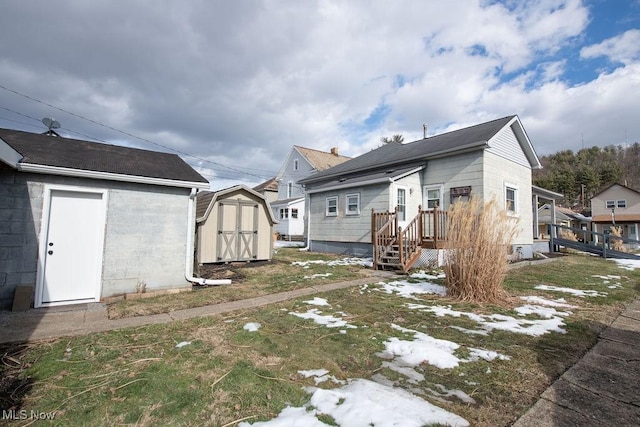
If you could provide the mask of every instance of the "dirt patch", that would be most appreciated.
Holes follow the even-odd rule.
[[[206,264],[199,266],[198,271],[201,278],[217,280],[221,279],[230,279],[236,283],[241,283],[245,281],[246,277],[242,270],[258,268],[282,263],[281,261],[273,260],[265,260],[261,261],[241,262],[233,262],[217,264]]]
[[[22,359],[28,348],[26,344],[11,344],[13,345],[0,346],[0,411],[17,411],[22,408],[24,397],[28,394],[32,387],[32,380],[30,377],[23,375],[23,370],[27,367]]]

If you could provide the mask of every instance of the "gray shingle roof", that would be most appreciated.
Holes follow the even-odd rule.
[[[87,141],[37,134],[15,130],[0,129],[0,138],[24,157],[20,163],[108,173],[181,181],[206,183],[209,182],[175,154],[165,153]]]
[[[319,172],[298,182],[303,184],[324,181],[332,177],[368,171],[435,157],[444,154],[468,149],[484,147],[488,141],[510,121],[516,116],[510,116],[454,131],[430,137],[406,144],[390,143],[324,171]]]

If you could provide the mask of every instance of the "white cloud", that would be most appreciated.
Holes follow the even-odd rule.
[[[634,29],[617,36],[605,40],[599,43],[588,46],[581,49],[580,54],[582,58],[595,58],[601,56],[607,57],[610,61],[622,63],[626,65],[637,63],[640,59],[640,30]]]

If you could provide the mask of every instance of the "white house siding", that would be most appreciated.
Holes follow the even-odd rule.
[[[597,195],[591,199],[592,214],[594,217],[598,215],[611,215],[611,208],[606,208],[606,201],[616,201],[615,215],[640,215],[640,194],[618,185],[613,185],[613,186]],[[617,200],[626,200],[626,208],[621,208],[617,207]]]
[[[383,183],[374,185],[357,187],[309,194],[311,220],[309,237],[312,250],[318,251],[351,253],[361,255],[368,249],[367,255],[371,256],[371,212],[373,208],[378,212],[389,210],[389,197],[390,183]],[[360,194],[360,215],[345,215],[347,194]],[[338,196],[338,216],[326,216],[326,197]]]
[[[518,231],[513,243],[514,247],[521,247],[522,257],[532,257],[533,233],[533,219],[531,181],[532,172],[530,167],[524,166],[490,152],[485,152],[484,161],[484,197],[488,200],[491,196],[495,197],[502,208],[506,206],[505,185],[511,185],[517,187],[517,207]]]
[[[304,221],[305,215],[305,200],[304,198],[297,202],[285,204],[276,204],[279,202],[275,202],[272,206],[272,211],[274,216],[278,221],[273,230],[281,235],[292,236],[303,236],[305,227]],[[289,218],[280,218],[280,209],[288,209]],[[291,213],[292,209],[298,209],[298,218],[291,218]]]
[[[278,191],[277,200],[281,200],[305,196],[304,195],[304,189],[296,182],[310,175],[314,170],[307,160],[294,147],[278,174]],[[292,186],[292,191],[290,195],[288,193],[288,186],[290,182]],[[294,163],[296,159],[298,162],[298,169],[294,171]]]
[[[525,155],[513,131],[510,127],[505,127],[492,138],[489,142],[489,147],[486,151],[516,163],[527,168],[530,168],[530,164]]]
[[[465,153],[450,157],[438,159],[429,160],[426,168],[423,174],[423,186],[443,185],[443,205],[440,207],[448,210],[450,203],[451,188],[458,187],[471,186],[471,194],[483,194],[483,151],[479,150],[473,152]]]
[[[135,292],[138,280],[146,281],[148,290],[191,286],[184,277],[189,189],[172,188],[148,185],[37,174],[0,171],[0,192],[3,202],[0,213],[0,306],[7,307],[11,303],[16,285],[35,285],[38,263],[38,252],[43,212],[43,200],[46,184],[92,189],[107,189],[108,204],[104,245],[101,290],[102,297]],[[4,197],[5,193],[11,195],[10,199]]]

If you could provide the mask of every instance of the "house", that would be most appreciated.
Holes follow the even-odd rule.
[[[262,195],[263,195],[267,202],[272,203],[276,201],[278,197],[278,184],[275,177],[274,177],[254,187],[253,186],[253,190]]]
[[[196,259],[199,264],[240,261],[270,260],[272,256],[273,240],[273,227],[277,222],[273,216],[270,206],[265,196],[243,185],[238,185],[233,187],[214,192],[200,192],[197,196],[196,219]]]
[[[330,152],[326,152],[299,146],[293,146],[275,178],[278,188],[277,200],[271,202],[272,209],[279,222],[275,229],[279,235],[288,238],[301,238],[304,233],[305,197],[304,190],[297,182],[302,179],[315,173],[325,170],[349,160],[349,157],[339,155],[337,147],[331,148]]]
[[[546,203],[538,208],[538,237],[542,239],[549,238],[550,232],[549,224],[556,224],[574,229],[573,231],[579,239],[585,240],[589,241],[588,233],[581,234],[578,230],[591,231],[591,217],[588,217],[569,208],[559,206],[555,206],[555,223],[551,215],[552,204]]]
[[[377,228],[381,224],[371,212],[398,212],[391,216],[399,227],[406,230],[420,222],[422,242],[417,242],[416,247],[438,247],[437,241],[443,229],[442,214],[457,200],[480,196],[486,199],[493,197],[514,217],[518,219],[518,233],[512,243],[514,253],[524,257],[532,257],[534,236],[533,203],[540,197],[555,197],[544,189],[534,193],[531,183],[531,170],[542,166],[519,118],[514,115],[405,144],[390,143],[326,170],[318,172],[298,181],[304,187],[309,208],[307,221],[309,247],[312,251],[346,253],[364,256],[379,256],[373,249],[379,244],[375,237],[383,233]],[[419,214],[422,220],[415,220]]]
[[[208,189],[209,183],[177,155],[6,129],[0,129],[0,304],[4,309],[11,306],[16,289],[29,291],[37,307],[100,301],[109,297],[132,293],[190,289],[193,276],[194,197],[198,189]]]
[[[640,221],[640,192],[621,184],[613,184],[602,190],[591,198],[591,202],[593,231],[600,233],[607,232],[614,225],[618,226],[622,228],[622,237],[626,239],[639,240],[638,234]]]

